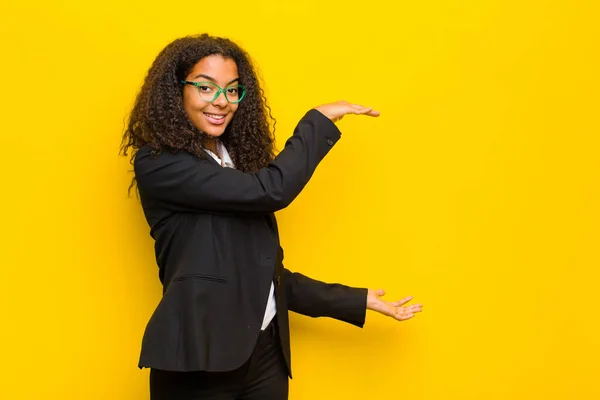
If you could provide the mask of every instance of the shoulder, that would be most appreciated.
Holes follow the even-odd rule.
[[[213,175],[215,171],[220,172],[222,167],[207,157],[199,157],[185,150],[165,150],[155,151],[149,145],[144,145],[137,150],[133,164],[133,171],[139,185],[143,186],[147,183],[150,183],[166,179],[179,181],[195,177]]]
[[[194,163],[206,161],[205,157],[199,157],[191,153],[184,150],[176,150],[168,149],[154,150],[148,145],[144,145],[140,147],[135,155],[134,162],[134,167],[140,167],[147,164],[160,165],[176,162],[192,162]]]
[[[147,179],[152,179],[164,176],[174,177],[178,175],[181,177],[189,175],[191,173],[197,173],[211,167],[210,162],[207,158],[201,158],[189,152],[182,150],[172,151],[174,150],[165,150],[155,151],[149,145],[144,145],[138,149],[134,159],[133,166],[134,174],[141,185]]]

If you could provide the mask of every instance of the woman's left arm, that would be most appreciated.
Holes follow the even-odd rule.
[[[387,302],[380,299],[386,291],[351,287],[337,283],[327,283],[310,278],[299,273],[294,273],[284,268],[282,277],[285,285],[289,310],[312,317],[331,317],[360,327],[364,325],[367,309],[372,310],[400,321],[412,318],[416,312],[422,312],[422,304],[405,306],[413,297],[407,297],[401,300],[393,302]]]

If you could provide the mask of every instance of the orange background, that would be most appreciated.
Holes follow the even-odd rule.
[[[365,103],[382,110],[380,119],[346,118],[339,124],[345,136],[321,165],[311,183],[292,206],[278,214],[287,267],[323,280],[386,289],[391,300],[410,294],[427,308],[417,319],[402,324],[370,313],[364,330],[326,319],[291,318],[295,376],[291,384],[291,399],[529,399],[600,399],[598,360],[600,356],[598,310],[600,200],[599,181],[599,7],[596,1],[369,1],[234,1],[216,4],[180,1],[106,1],[98,4],[66,0],[55,2],[3,2],[0,18],[2,95],[2,256],[0,397],[8,399],[148,399],[147,370],[136,369],[141,334],[161,295],[151,241],[137,199],[126,197],[129,163],[116,155],[127,114],[152,60],[167,43],[179,36],[203,32],[231,37],[248,50],[258,63],[276,119],[279,149],[305,111],[316,105],[340,99]]]

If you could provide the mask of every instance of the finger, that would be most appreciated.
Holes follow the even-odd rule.
[[[399,307],[405,304],[414,298],[412,297],[414,296],[408,296],[398,301],[392,303],[395,307]]]
[[[380,112],[371,108],[366,108],[362,109],[356,109],[353,113],[353,114],[360,115],[366,115],[376,117],[380,115]]]
[[[356,104],[357,103],[353,104],[348,104],[349,106],[355,110],[363,111],[366,110],[373,110],[373,107],[369,106],[367,106],[360,104]]]
[[[396,318],[397,320],[402,321],[407,320],[414,317],[414,314],[410,313],[410,314],[397,315]]]
[[[366,114],[372,111],[372,108],[370,107],[356,106],[355,107],[351,107],[350,112],[351,113],[358,115],[361,114]]]

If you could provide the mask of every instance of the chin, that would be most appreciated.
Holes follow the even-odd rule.
[[[203,132],[207,135],[214,138],[218,138],[218,137],[222,136],[225,131],[225,128],[220,128],[216,129],[213,127],[209,127],[200,130]]]

